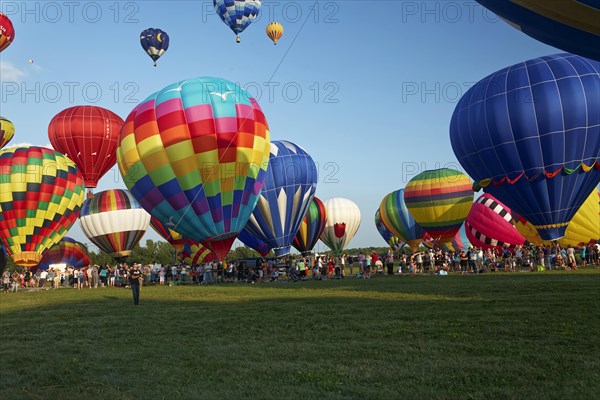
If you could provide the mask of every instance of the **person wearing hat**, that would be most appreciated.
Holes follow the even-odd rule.
[[[139,304],[140,287],[140,283],[142,276],[141,272],[137,264],[133,264],[133,269],[130,274],[129,281],[132,291],[135,306]]]

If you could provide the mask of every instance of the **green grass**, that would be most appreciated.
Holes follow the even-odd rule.
[[[600,270],[542,273],[491,273],[478,276],[384,276],[366,280],[348,279],[335,281],[269,284],[225,284],[208,287],[143,287],[140,306],[134,306],[128,289],[65,289],[0,295],[0,399],[436,399],[597,399],[600,392]]]

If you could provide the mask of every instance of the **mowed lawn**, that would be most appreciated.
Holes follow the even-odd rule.
[[[209,287],[143,287],[140,305],[134,307],[129,289],[64,289],[0,295],[0,399],[442,399],[598,399],[600,391],[600,270],[574,272],[538,273],[489,273],[478,276],[379,276],[369,280],[353,279],[313,282],[253,284],[222,284]]]

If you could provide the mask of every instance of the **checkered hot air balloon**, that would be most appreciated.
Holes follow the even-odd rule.
[[[325,228],[320,238],[336,255],[341,255],[360,227],[361,217],[360,210],[356,204],[350,200],[343,198],[335,198],[325,201],[325,207],[327,216],[327,220]],[[341,229],[342,224],[344,228],[342,233]]]
[[[223,21],[236,35],[236,40],[239,44],[240,40],[239,34],[245,30],[254,20],[259,14],[261,6],[261,0],[213,0],[214,7],[216,12]]]
[[[95,106],[76,106],[65,109],[53,117],[48,127],[48,137],[54,149],[66,155],[74,161],[82,173],[85,180],[86,188],[95,188],[100,178],[108,172],[116,163],[116,152],[120,131],[124,123],[123,119],[109,110]]]
[[[446,168],[422,172],[410,180],[404,191],[404,201],[408,210],[418,224],[436,241],[441,245],[451,241],[460,228],[470,210],[473,199],[472,183],[466,175],[458,171]]]
[[[83,244],[69,237],[64,237],[61,241],[46,251],[45,251],[39,264],[37,269],[44,270],[48,270],[51,264],[56,264],[63,263],[68,266],[72,266],[76,268],[80,268],[91,264],[91,260],[89,256],[87,247]]]
[[[390,193],[383,198],[380,204],[379,210],[382,224],[394,235],[400,240],[406,242],[412,250],[417,250],[423,239],[425,232],[422,227],[418,224],[410,213],[406,205],[404,198],[404,193],[405,189],[401,189]]]
[[[265,185],[260,194],[258,202],[245,228],[251,234],[273,249],[277,257],[289,254],[291,245],[316,191],[317,177],[316,165],[308,153],[298,145],[287,141],[272,141],[269,163]]]
[[[150,216],[127,190],[115,189],[97,193],[91,198],[85,201],[81,210],[80,225],[85,235],[97,246],[112,257],[119,261],[128,257],[133,249],[139,242],[145,233],[150,222]]]
[[[469,89],[458,103],[453,114],[450,127],[451,144],[458,161],[479,186],[533,224],[544,241],[562,238],[569,222],[590,193],[600,183],[600,63],[570,54],[559,54],[534,59],[505,68],[483,79]]]
[[[0,53],[6,49],[13,41],[15,37],[15,31],[12,23],[8,17],[0,11]]]
[[[324,203],[316,197],[314,197],[301,223],[297,233],[294,239],[293,245],[297,250],[303,254],[309,254],[313,249],[323,232],[325,228],[327,220],[327,215]]]
[[[596,0],[555,0],[551,1],[545,0],[530,1],[516,0],[476,0],[481,4],[501,17],[512,26],[533,38],[554,47],[600,61],[600,2]]]
[[[0,149],[4,148],[13,137],[15,132],[15,128],[11,121],[5,118],[0,117]]]
[[[62,239],[78,217],[84,198],[84,181],[80,171],[72,160],[53,150],[35,146],[10,148],[0,151],[0,235],[8,251],[16,264],[26,267],[33,267],[39,263],[44,252]]]
[[[152,95],[134,109],[127,119],[122,131],[117,156],[119,167],[125,183],[142,207],[168,227],[191,239],[204,244],[224,259],[236,237],[246,224],[255,206],[265,182],[270,150],[270,137],[266,119],[256,100],[234,83],[220,78],[196,78],[175,83]]]
[[[489,194],[483,194],[473,204],[464,224],[467,237],[471,244],[476,247],[481,247],[485,249],[496,247],[514,247],[525,243],[525,239],[515,227],[510,209],[505,205]]]

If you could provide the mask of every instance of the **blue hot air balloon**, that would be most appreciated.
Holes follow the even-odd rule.
[[[388,230],[381,220],[380,211],[379,208],[375,214],[374,220],[377,229],[381,236],[388,245],[393,248],[398,248],[400,244],[398,237],[394,236],[392,232]]]
[[[596,0],[525,1],[517,0],[476,0],[482,5],[497,14],[513,26],[534,39],[569,52],[600,61],[600,1]]]
[[[283,256],[290,253],[290,247],[315,194],[317,181],[317,171],[315,163],[307,152],[297,145],[287,141],[272,141],[271,146],[270,156],[265,185],[261,193],[257,204],[245,228],[250,233],[264,242],[275,251],[276,256]]]
[[[462,166],[481,187],[533,224],[545,241],[563,237],[568,223],[589,194],[600,181],[600,63],[570,54],[558,54],[530,60],[501,70],[485,78],[472,87],[458,103],[451,120],[450,137],[454,152]]]
[[[0,272],[1,274],[4,270],[7,262],[7,256],[4,245],[0,240]]]
[[[245,229],[243,229],[238,236],[238,239],[246,246],[254,250],[259,253],[262,257],[266,257],[269,253],[271,249],[265,242],[257,238],[252,234]]]
[[[156,68],[156,62],[168,49],[170,40],[169,35],[165,32],[159,29],[150,28],[145,30],[141,34],[140,41],[141,45],[146,52],[152,59],[154,61],[154,65]]]
[[[223,21],[236,35],[236,42],[240,42],[239,34],[247,28],[259,14],[261,6],[261,0],[213,0],[214,7],[216,12]]]

